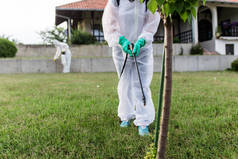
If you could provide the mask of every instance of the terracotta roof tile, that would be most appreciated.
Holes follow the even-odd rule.
[[[238,3],[238,0],[217,0],[219,1],[230,2],[234,2]]]
[[[108,0],[82,0],[84,1],[80,1],[67,4],[59,6],[56,8],[65,9],[82,9],[97,10],[103,10],[105,7]]]
[[[80,9],[84,10],[82,9],[97,10],[103,10],[105,7],[108,0],[81,0],[83,1],[79,1],[63,5],[57,7],[57,8],[62,9],[79,9],[80,11]],[[214,2],[231,3],[238,3],[238,0],[207,0],[207,2]]]
[[[238,0],[207,0],[207,2],[212,1],[212,2],[216,2],[229,3],[238,3]]]

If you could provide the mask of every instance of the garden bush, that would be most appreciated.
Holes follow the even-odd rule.
[[[181,42],[179,38],[178,37],[174,37],[173,39],[173,43],[180,43]]]
[[[237,71],[238,71],[238,59],[236,59],[236,60],[232,62],[231,66],[232,70]]]
[[[72,31],[71,42],[73,44],[92,44],[96,42],[97,41],[95,37],[93,37],[90,33],[81,31],[82,30],[74,30]]]
[[[203,53],[203,48],[198,44],[194,46],[193,45],[190,51],[190,54],[193,55],[202,55]]]
[[[17,48],[16,48],[15,44],[7,39],[3,38],[0,38],[0,57],[5,57],[3,58],[8,57],[13,57],[15,56],[17,52]]]

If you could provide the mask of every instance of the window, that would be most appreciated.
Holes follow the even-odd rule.
[[[234,44],[226,44],[226,55],[234,55]]]
[[[95,24],[94,23],[92,32],[93,36],[97,39],[97,41],[103,42],[101,41],[104,41],[104,34],[102,29],[102,25],[100,24]]]

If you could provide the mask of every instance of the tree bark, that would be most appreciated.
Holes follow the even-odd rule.
[[[163,99],[164,103],[163,104],[161,121],[160,128],[160,133],[159,138],[157,155],[157,159],[165,159],[166,146],[167,140],[168,129],[170,110],[171,101],[172,87],[172,56],[173,48],[172,50],[173,40],[173,30],[172,23],[170,19],[170,17],[164,19],[165,37],[164,43],[165,51],[165,75],[164,91],[163,89],[164,94]]]

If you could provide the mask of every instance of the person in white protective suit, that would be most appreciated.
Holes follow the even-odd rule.
[[[70,72],[71,58],[71,52],[68,45],[66,43],[60,42],[56,40],[53,40],[53,44],[54,44],[57,50],[55,56],[54,55],[54,60],[55,62],[57,58],[58,59],[61,55],[61,62],[63,66],[63,73],[68,73]]]
[[[150,86],[153,74],[153,50],[152,45],[153,37],[157,30],[160,21],[160,17],[157,11],[154,15],[149,9],[148,11],[145,2],[140,4],[140,0],[120,0],[120,4],[117,0],[109,0],[104,11],[102,20],[105,39],[108,43],[109,47],[112,47],[113,60],[119,77],[126,54],[131,55],[128,59],[123,73],[118,84],[118,94],[119,98],[118,115],[122,121],[120,127],[128,127],[130,124],[130,120],[135,118],[134,123],[138,127],[139,135],[143,136],[149,134],[148,126],[154,121],[155,115],[155,111],[151,95]],[[134,53],[137,57],[137,61],[140,72],[143,87],[146,100],[146,106],[144,106],[140,85],[136,68],[132,53]],[[133,51],[129,50],[128,47],[131,43],[134,43],[134,47]]]

